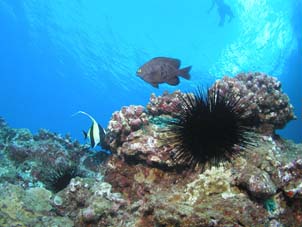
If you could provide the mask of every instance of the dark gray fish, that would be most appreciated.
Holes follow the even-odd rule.
[[[99,145],[104,141],[105,135],[106,134],[104,129],[102,128],[100,124],[98,124],[94,118],[90,115],[88,113],[81,111],[76,112],[73,116],[80,113],[85,115],[89,117],[92,121],[92,125],[91,126],[88,130],[88,132],[83,131],[83,133],[86,140],[88,138],[90,141],[91,147],[94,148],[98,145]]]
[[[190,79],[190,76],[189,72],[191,68],[191,66],[180,69],[179,68],[181,63],[179,59],[175,59],[166,57],[157,57],[152,59],[140,67],[136,72],[139,77],[154,87],[158,88],[158,84],[163,83],[167,83],[174,86],[179,84],[179,79],[178,77],[180,76],[186,79]]]

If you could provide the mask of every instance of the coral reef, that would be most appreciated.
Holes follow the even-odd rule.
[[[276,129],[281,129],[291,120],[296,119],[293,110],[293,106],[290,104],[288,96],[282,92],[281,83],[275,77],[271,77],[263,73],[243,73],[239,74],[233,78],[227,76],[215,82],[211,89],[219,89],[222,95],[223,94],[231,92],[241,98],[241,102],[247,104],[246,109],[252,113],[260,126],[262,132],[270,128],[272,131]]]
[[[36,135],[32,135],[28,129],[14,129],[10,128],[2,122],[0,130],[0,146],[1,164],[0,169],[3,168],[0,174],[0,182],[9,182],[27,188],[44,185],[47,188],[56,192],[67,186],[72,177],[79,176],[93,176],[97,174],[99,170],[93,170],[93,167],[87,161],[92,156],[96,156],[91,152],[89,151],[89,147],[81,144],[76,141],[72,141],[68,134],[64,137],[50,132],[46,130],[42,129]]]
[[[139,203],[139,207],[131,217],[138,215],[134,226],[264,226],[298,226],[302,224],[300,218],[302,211],[300,206],[302,201],[299,192],[302,177],[300,163],[298,158],[291,159],[286,154],[292,151],[282,148],[283,141],[274,141],[271,137],[261,136],[258,146],[252,148],[245,153],[237,157],[230,163],[208,169],[202,173],[187,171],[170,170],[151,167],[143,163],[134,163],[130,160],[112,156],[107,164],[104,180],[112,185],[113,190],[121,193],[124,198],[132,205]],[[302,155],[302,143],[296,152]],[[290,165],[293,169],[289,170]],[[130,215],[132,210],[128,211]],[[289,191],[289,187],[293,192]]]
[[[187,95],[178,90],[170,94],[168,92],[164,92],[162,96],[158,96],[158,97],[153,93],[151,94],[149,103],[148,103],[146,107],[150,115],[155,116],[164,115],[168,115],[174,117],[178,116],[179,112],[182,110],[182,106],[181,99],[187,97]]]
[[[148,124],[148,119],[143,106],[134,106],[132,105],[128,107],[122,107],[121,111],[117,111],[112,114],[112,117],[109,123],[108,128],[109,133],[108,133],[106,138],[105,141],[108,145],[109,148],[115,150],[119,145],[125,141],[126,141],[126,137],[132,132],[138,130],[144,125]]]
[[[160,227],[261,227],[274,226],[285,227],[302,226],[302,144],[295,144],[272,134],[275,129],[283,127],[289,120],[294,118],[291,105],[285,95],[281,91],[278,81],[265,75],[256,73],[238,75],[234,78],[225,78],[214,85],[224,93],[227,88],[246,100],[239,105],[245,105],[251,100],[253,105],[246,105],[247,110],[255,116],[259,135],[252,146],[232,158],[232,162],[225,162],[215,166],[205,168],[203,172],[193,170],[173,159],[175,144],[170,143],[169,123],[181,115],[181,101],[192,94],[184,94],[179,91],[170,94],[166,93],[158,97],[153,94],[147,107],[139,106],[123,107],[121,111],[114,112],[109,123],[105,140],[106,146],[112,152],[110,156],[102,152],[91,152],[88,147],[72,140],[68,135],[64,137],[46,130],[40,130],[35,136],[26,129],[12,129],[0,117],[0,226],[18,226],[99,227]],[[249,97],[250,91],[257,95]],[[238,145],[236,149],[243,149]]]
[[[33,188],[25,190],[20,186],[14,185],[7,183],[3,183],[5,184],[0,184],[0,226],[21,226],[19,227],[35,226],[39,227],[48,226],[72,227],[74,222],[69,218],[56,215],[51,204],[51,199],[52,193],[49,191],[42,188]]]

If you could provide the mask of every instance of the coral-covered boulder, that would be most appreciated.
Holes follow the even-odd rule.
[[[116,111],[113,113],[108,125],[108,131],[107,135],[105,139],[105,142],[109,148],[109,149],[114,150],[122,143],[126,141],[126,137],[133,131],[137,131],[138,130],[144,125],[148,124],[148,117],[143,106],[136,106],[132,105],[127,107],[122,107],[121,111]]]
[[[146,107],[148,111],[149,114],[153,116],[165,115],[169,115],[173,117],[177,116],[179,113],[182,107],[181,102],[182,98],[185,98],[186,94],[181,92],[180,90],[177,90],[172,93],[164,92],[161,96],[157,96],[153,93],[151,94],[149,102]]]
[[[245,109],[255,116],[255,121],[258,121],[259,127],[263,130],[271,128],[271,130],[282,129],[291,120],[296,118],[293,111],[293,106],[290,104],[288,96],[282,92],[281,83],[274,77],[269,76],[263,73],[243,73],[239,74],[233,78],[225,76],[224,78],[215,82],[211,89],[218,88],[223,95],[230,92],[241,98],[240,102],[247,108]]]

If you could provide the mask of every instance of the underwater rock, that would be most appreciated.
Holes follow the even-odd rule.
[[[111,184],[114,191],[119,192],[130,201],[134,201],[142,199],[147,195],[149,195],[156,191],[160,191],[165,188],[169,185],[174,187],[176,183],[178,183],[177,187],[183,187],[192,177],[193,173],[189,174],[180,174],[174,171],[165,171],[157,168],[146,166],[142,164],[133,165],[123,161],[116,157],[112,157],[108,162],[104,178],[105,181]]]
[[[56,208],[56,212],[62,216],[67,216],[73,219],[75,219],[79,212],[79,210],[85,207],[88,198],[90,198],[93,194],[94,193],[90,190],[93,184],[94,179],[82,178],[77,177],[77,178],[72,179],[70,183],[66,188],[61,191],[57,193],[53,200],[54,207]]]
[[[145,130],[139,130],[131,133],[127,136],[126,140],[117,150],[117,154],[123,159],[128,162],[144,162],[151,166],[155,166],[163,168],[174,167],[174,164],[170,156],[171,146],[163,142],[165,139],[166,135],[157,130],[154,126],[150,124],[143,129]],[[146,130],[150,132],[150,135],[146,134]]]
[[[55,212],[53,212],[52,207],[50,200],[52,193],[42,188],[34,188],[27,190],[25,190],[19,186],[14,185],[10,184],[0,184],[0,226],[18,226],[22,227],[31,226],[61,226],[70,227],[74,226],[72,220],[67,217],[63,217],[57,216]]]
[[[286,101],[277,81],[260,73],[242,75],[242,79],[227,79],[222,87],[236,90],[239,94],[254,91],[266,99],[271,93],[274,99],[282,96],[286,105],[268,106],[259,99],[254,112],[258,117],[262,129],[252,145],[236,155],[231,161],[215,166],[208,166],[201,172],[175,162],[172,157],[175,144],[169,143],[168,122],[176,118],[181,111],[180,101],[186,94],[177,91],[171,94],[165,93],[161,96],[152,95],[147,107],[139,106],[124,107],[113,114],[109,123],[106,143],[112,154],[108,155],[90,152],[88,147],[71,140],[70,136],[63,136],[42,129],[35,136],[25,129],[10,129],[5,122],[1,123],[0,138],[0,226],[55,226],[96,227],[101,226],[130,227],[153,227],[157,226],[184,227],[230,227],[249,226],[253,227],[282,226],[302,226],[302,160],[302,144],[297,145],[272,135],[273,131],[289,121],[292,109]],[[47,179],[54,185],[63,177],[64,186],[58,190],[47,190]],[[274,118],[265,118],[268,109],[282,114]],[[252,88],[250,84],[245,86],[243,81],[255,82],[257,88]],[[261,92],[258,88],[261,83],[270,88]],[[258,114],[263,110],[264,115]],[[239,145],[236,149],[242,149]]]
[[[223,167],[213,167],[200,174],[193,171],[189,171],[183,166],[174,166],[170,158],[171,147],[164,143],[165,125],[159,118],[149,117],[149,123],[139,130],[131,132],[106,163],[104,180],[112,185],[112,189],[122,194],[128,201],[132,210],[127,210],[128,214],[134,211],[136,219],[135,226],[201,226],[238,226],[238,222],[244,226],[266,226],[270,224],[279,223],[289,226],[298,226],[302,223],[298,220],[302,212],[301,208],[297,208],[301,200],[299,196],[299,181],[302,177],[300,162],[297,155],[301,151],[293,150],[293,146],[284,146],[284,142],[265,135],[259,136],[256,145],[250,147],[236,158],[232,163],[224,163]],[[294,185],[291,189],[298,193],[292,198],[286,195],[288,185]],[[291,170],[287,163],[294,163]],[[286,216],[295,216],[292,220]],[[274,217],[275,223],[270,219]],[[289,155],[293,151],[295,155]],[[285,197],[280,191],[285,193]]]
[[[302,173],[302,159],[297,159],[280,168],[279,170],[280,170],[279,175],[282,180],[281,180],[284,185],[284,191],[286,195],[290,198],[295,198],[302,199],[302,177],[301,179]]]
[[[104,164],[110,155],[108,153],[101,151],[102,152],[97,152],[93,153],[90,155],[83,159],[83,163],[82,163],[85,168],[94,172],[99,172],[102,167],[102,164]]]
[[[237,180],[238,185],[246,188],[249,193],[251,193],[252,196],[256,198],[260,198],[264,199],[269,197],[275,194],[277,190],[276,186],[270,178],[269,174],[264,171],[262,171],[256,167],[247,164],[245,168],[241,170]]]
[[[149,102],[146,107],[148,111],[148,115],[149,114],[153,116],[165,115],[169,115],[173,117],[176,117],[181,111],[182,106],[181,105],[181,99],[186,97],[186,94],[183,93],[179,90],[177,90],[170,94],[166,91],[160,96],[157,96],[153,93],[151,94]]]
[[[118,210],[124,208],[127,203],[125,201],[120,193],[112,192],[112,186],[108,183],[101,180],[103,179],[81,178],[77,177],[72,180],[68,187],[58,193],[54,199],[53,202],[56,209],[56,212],[63,216],[67,216],[73,220],[74,220],[75,226],[89,226],[90,224],[94,224],[100,226],[100,224],[106,226],[110,224],[114,226],[114,219]],[[119,213],[123,213],[122,211]]]
[[[113,113],[108,125],[108,132],[105,138],[105,142],[111,150],[115,150],[119,145],[125,141],[127,136],[133,131],[139,130],[142,126],[148,124],[148,119],[143,106],[134,106],[133,105],[126,107],[122,107],[122,109]]]
[[[190,171],[178,171],[174,169],[159,169],[142,162],[129,162],[113,156],[108,160],[104,180],[112,185],[112,190],[120,192],[132,208],[128,213],[137,218],[134,226],[216,226],[267,226],[274,223],[279,223],[288,226],[298,226],[302,224],[299,220],[302,210],[298,207],[302,200],[297,196],[290,198],[279,191],[286,193],[286,186],[278,181],[274,176],[287,166],[288,159],[280,159],[278,152],[287,152],[287,150],[280,151],[278,144],[264,138],[261,143],[246,154],[239,157],[232,163],[217,167],[213,167],[200,174]],[[302,176],[298,160],[291,170],[300,180]],[[274,218],[274,222],[270,218]]]
[[[43,185],[54,192],[56,192],[66,187],[71,179],[76,176],[91,176],[96,175],[100,168],[99,163],[94,162],[90,163],[89,169],[82,163],[93,153],[89,151],[87,146],[81,145],[76,141],[72,141],[69,135],[63,137],[57,134],[48,131],[44,129],[39,130],[38,134],[33,135],[28,129],[14,129],[5,124],[3,124],[6,126],[0,129],[0,154],[1,158],[0,165],[0,182],[5,181],[15,184],[20,185],[25,188],[36,187]]]
[[[27,190],[26,190],[23,202],[28,206],[31,207],[33,212],[48,212],[52,210],[52,207],[50,201],[51,201],[52,193],[49,191],[43,188],[31,188]]]
[[[146,107],[147,111],[139,111],[142,116],[135,115],[135,106],[123,107],[121,111],[114,113],[108,125],[108,134],[106,142],[110,150],[126,161],[141,161],[155,166],[178,168],[178,164],[172,161],[173,153],[175,153],[175,143],[169,143],[167,142],[171,136],[168,132],[167,127],[168,122],[176,119],[181,113],[181,108],[183,108],[183,101],[188,94],[183,93],[178,90],[172,93],[164,92],[162,96],[157,97],[152,93],[150,100]],[[274,135],[274,130],[284,127],[287,122],[295,118],[292,105],[289,102],[288,96],[281,91],[281,84],[276,78],[260,73],[249,73],[245,74],[241,73],[234,78],[225,77],[214,84],[210,90],[217,88],[222,95],[227,92],[235,95],[232,96],[241,98],[240,103],[249,115],[253,116],[253,128],[255,127],[260,134],[269,136]],[[139,127],[131,127],[129,122],[140,122]],[[142,106],[140,110],[144,110]]]
[[[180,226],[184,227],[199,226],[229,227],[240,226],[251,226],[264,227],[267,222],[266,217],[267,213],[263,207],[251,201],[247,197],[239,195],[231,198],[221,199],[219,195],[214,195],[205,199],[201,202],[193,206],[181,201],[177,201],[164,203],[165,198],[158,197],[153,203],[152,212],[152,219],[150,218],[154,224],[148,226]]]
[[[110,148],[111,152],[118,155],[121,158],[127,162],[143,162],[151,166],[156,166],[160,168],[176,168],[175,164],[172,161],[170,153],[174,147],[166,143],[168,135],[163,129],[166,127],[166,122],[172,118],[168,116],[167,117],[159,116],[153,117],[144,112],[141,114],[143,118],[141,122],[140,128],[131,128],[127,122],[130,121],[123,119],[126,117],[122,114],[127,109],[125,107],[119,112],[115,112],[109,123],[107,136],[105,140]],[[123,122],[124,127],[115,127],[116,122],[121,125],[119,122]],[[134,119],[132,113],[129,119]],[[124,117],[121,118],[115,117],[116,115]],[[132,105],[130,109],[135,108]],[[117,122],[116,119],[120,119]]]
[[[274,77],[269,76],[263,73],[256,72],[254,73],[242,73],[232,78],[226,76],[219,81],[218,79],[210,89],[219,88],[222,95],[227,92],[232,92],[238,96],[243,104],[246,105],[247,111],[250,111],[254,116],[259,125],[259,130],[263,133],[273,134],[275,129],[282,129],[291,120],[296,119],[293,110],[293,106],[290,104],[288,96],[282,92],[281,83]]]
[[[202,200],[212,195],[217,194],[221,194],[222,198],[226,199],[227,198],[235,196],[236,192],[231,188],[231,174],[230,170],[226,170],[224,167],[220,166],[221,167],[213,167],[210,169],[208,169],[203,173],[197,176],[195,180],[186,185],[185,192],[185,197],[188,202],[193,205],[198,201]]]

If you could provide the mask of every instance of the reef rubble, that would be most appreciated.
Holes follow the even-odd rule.
[[[169,144],[169,134],[166,129],[168,122],[180,113],[181,104],[180,99],[188,94],[177,91],[170,94],[166,92],[161,96],[151,95],[150,102],[145,106],[127,106],[113,113],[108,125],[105,141],[105,148],[111,151],[111,155],[101,152],[92,152],[88,146],[72,140],[69,135],[63,136],[41,129],[35,136],[28,129],[14,129],[9,127],[4,120],[0,118],[0,226],[55,226],[96,227],[100,226],[117,227],[275,227],[295,227],[302,226],[302,144],[296,144],[277,135],[274,130],[282,128],[291,120],[296,119],[287,95],[282,92],[280,82],[276,79],[261,73],[247,73],[231,78],[225,77],[214,84],[223,92],[227,89],[237,94],[246,101],[252,101],[253,105],[246,108],[253,113],[257,122],[255,129],[258,135],[254,145],[243,151],[230,162],[226,162],[216,166],[207,166],[203,172],[193,170],[172,160],[173,144]]]

